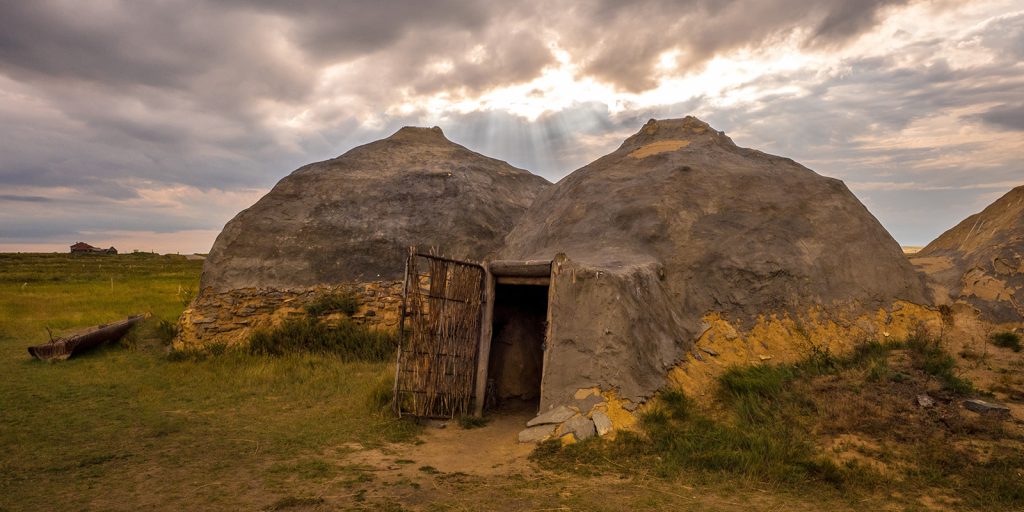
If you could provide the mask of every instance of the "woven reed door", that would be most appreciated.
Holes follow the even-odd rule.
[[[478,347],[480,338],[481,308],[485,272],[481,265],[416,252],[412,250],[407,261],[395,390],[395,408],[399,415],[408,414],[422,417],[445,418],[471,414]]]

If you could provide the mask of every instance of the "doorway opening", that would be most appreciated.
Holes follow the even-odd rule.
[[[546,279],[538,279],[530,284],[503,284],[500,277],[495,285],[492,335],[488,371],[486,399],[486,410],[521,411],[536,415],[539,405],[543,372],[549,286]]]

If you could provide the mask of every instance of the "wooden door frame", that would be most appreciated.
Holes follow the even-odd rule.
[[[473,416],[482,417],[485,403],[490,354],[493,335],[493,318],[497,284],[544,285],[549,286],[547,310],[548,325],[544,334],[544,340],[548,339],[550,333],[551,303],[553,283],[551,274],[553,266],[551,260],[499,260],[484,263],[485,278],[482,310],[481,331],[479,344],[474,399]],[[544,366],[541,370],[543,380]],[[541,392],[544,385],[542,379]]]

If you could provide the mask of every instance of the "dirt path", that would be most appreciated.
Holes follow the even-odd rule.
[[[483,427],[468,429],[461,428],[456,421],[438,422],[443,428],[433,425],[427,427],[419,443],[413,444],[395,444],[376,449],[359,449],[346,458],[350,464],[365,465],[388,473],[389,477],[410,478],[433,473],[457,473],[475,476],[494,476],[520,472],[528,469],[528,456],[534,448],[534,444],[522,444],[518,442],[517,435],[534,415],[528,408],[519,408],[500,412],[489,417],[489,422]]]

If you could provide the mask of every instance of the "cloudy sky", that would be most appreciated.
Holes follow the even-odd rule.
[[[385,137],[403,125],[441,126],[451,140],[555,180],[615,148],[648,119],[697,115],[745,146],[793,158],[822,174],[842,178],[903,245],[922,245],[1024,180],[1024,0],[680,0],[547,2],[256,0],[0,0],[0,251],[66,250],[73,241],[159,252],[206,252],[223,224],[298,166],[338,155],[359,144]]]

